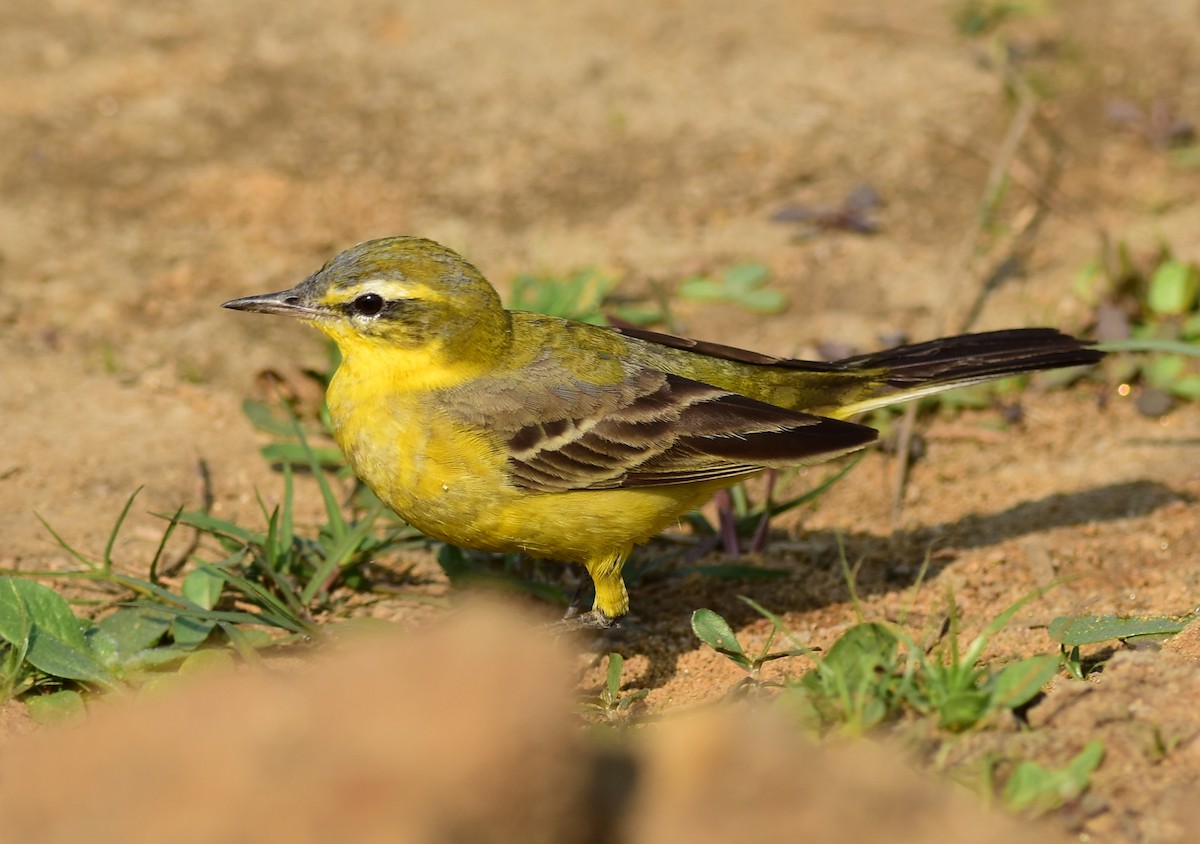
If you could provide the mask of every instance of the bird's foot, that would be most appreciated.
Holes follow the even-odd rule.
[[[593,610],[581,613],[571,608],[561,620],[545,625],[546,631],[556,635],[586,630],[611,630],[620,628],[620,620],[611,617],[599,610]]]

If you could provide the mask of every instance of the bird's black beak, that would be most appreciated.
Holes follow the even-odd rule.
[[[262,294],[236,299],[223,303],[222,307],[245,311],[286,315],[304,319],[314,319],[323,315],[322,311],[307,304],[302,296],[294,288],[274,293]]]

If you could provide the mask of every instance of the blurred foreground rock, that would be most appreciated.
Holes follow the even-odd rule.
[[[142,700],[103,707],[83,727],[55,729],[10,741],[0,761],[0,810],[4,840],[36,842],[527,842],[802,840],[817,842],[1035,842],[1057,840],[1043,830],[983,812],[969,796],[919,777],[885,749],[869,744],[817,747],[769,713],[738,710],[668,720],[636,733],[621,747],[593,739],[580,729],[573,711],[572,671],[559,648],[518,619],[490,610],[474,610],[426,632],[361,642],[322,656],[303,672],[212,677]]]

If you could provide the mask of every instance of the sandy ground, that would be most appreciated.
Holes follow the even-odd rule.
[[[325,364],[320,339],[298,326],[219,310],[225,298],[288,287],[342,248],[372,237],[406,232],[436,238],[465,253],[504,290],[514,273],[598,266],[616,275],[629,296],[748,260],[765,262],[791,306],[778,317],[678,301],[675,331],[778,354],[811,354],[825,343],[870,350],[901,334],[918,340],[962,329],[979,299],[976,329],[1043,323],[1085,333],[1093,314],[1073,285],[1107,238],[1146,256],[1167,242],[1181,259],[1200,260],[1199,176],[1155,142],[1154,122],[1115,124],[1113,103],[1200,120],[1200,12],[1194,0],[1062,2],[974,40],[955,30],[956,3],[785,2],[677,4],[422,2],[213,2],[193,7],[65,1],[0,7],[0,384],[0,412],[8,445],[0,454],[0,567],[34,569],[67,563],[33,515],[37,513],[83,548],[99,551],[126,496],[145,486],[115,557],[134,571],[145,565],[162,530],[154,514],[200,503],[199,460],[210,468],[217,515],[257,520],[256,490],[277,497],[280,482],[256,452],[262,441],[238,409],[269,369],[300,386],[299,369]],[[646,688],[651,712],[719,697],[739,675],[690,636],[688,616],[699,605],[722,611],[751,642],[767,630],[735,596],[746,593],[778,612],[813,645],[827,645],[855,619],[837,563],[835,530],[843,533],[868,613],[934,620],[951,586],[972,632],[1021,595],[1058,577],[1069,581],[1026,609],[991,646],[996,658],[1050,649],[1044,625],[1063,612],[1177,613],[1197,604],[1200,410],[1187,405],[1158,420],[1141,416],[1113,385],[1087,381],[1066,392],[1033,388],[1021,398],[1022,421],[997,431],[995,410],[933,420],[897,517],[892,507],[893,458],[874,453],[814,510],[788,517],[762,564],[790,572],[769,583],[731,584],[707,578],[648,578],[633,591],[635,626],[621,641],[631,688]],[[1057,686],[1030,715],[1043,729],[972,738],[1063,762],[1096,735],[1110,748],[1087,803],[1055,817],[1056,829],[1113,841],[1189,841],[1186,811],[1200,768],[1193,645],[1125,655],[1093,686]],[[802,239],[770,215],[789,202],[832,207],[863,183],[883,197],[873,237],[833,230]],[[1006,54],[1041,98],[1029,123],[1003,83]],[[977,221],[995,167],[1013,178],[988,228]],[[1158,730],[1173,736],[1164,755],[1139,738]],[[931,547],[931,576],[919,591],[910,587]],[[302,489],[300,512],[315,519],[319,498]],[[400,603],[375,611],[410,619]],[[873,757],[861,771],[891,770]],[[379,693],[405,695],[400,679]],[[452,690],[461,674],[437,675]]]

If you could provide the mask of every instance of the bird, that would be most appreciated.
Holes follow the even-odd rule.
[[[1022,328],[952,336],[828,362],[788,359],[625,325],[599,326],[541,314],[507,310],[495,289],[474,265],[447,247],[422,237],[396,236],[366,241],[342,252],[291,289],[230,300],[224,308],[294,317],[319,329],[336,343],[342,357],[325,395],[333,436],[355,474],[402,519],[438,541],[487,552],[515,552],[584,566],[596,593],[590,611],[576,613],[572,627],[608,628],[630,610],[621,569],[632,551],[725,488],[770,469],[806,466],[865,448],[877,439],[878,431],[852,419],[867,411],[957,387],[1024,372],[1095,364],[1104,353],[1053,328]]]

